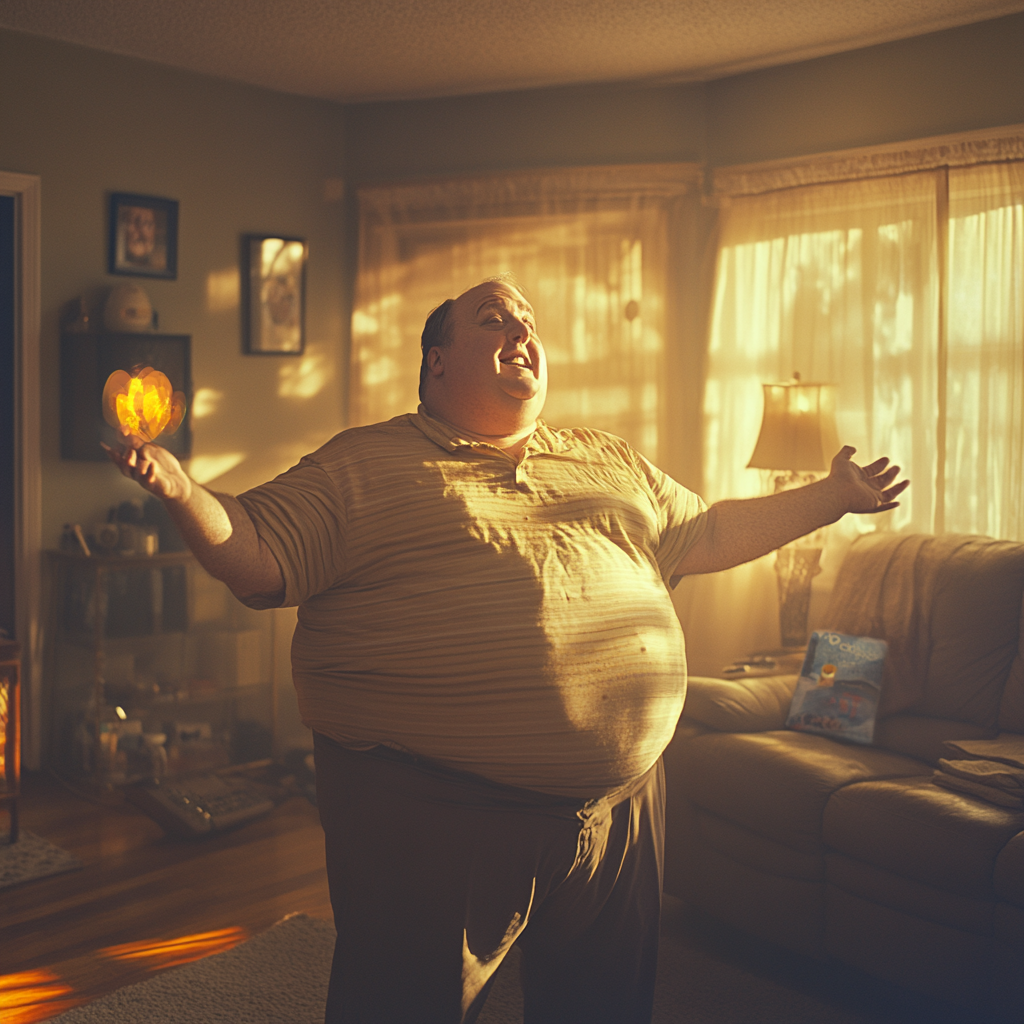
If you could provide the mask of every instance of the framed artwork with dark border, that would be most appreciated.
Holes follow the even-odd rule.
[[[110,197],[108,254],[108,270],[110,274],[170,279],[177,279],[178,202],[170,199],[124,193],[113,193]]]
[[[242,244],[242,275],[243,346],[245,354],[296,355],[303,353],[305,341],[305,277],[308,250],[305,239],[268,235],[245,235]]]

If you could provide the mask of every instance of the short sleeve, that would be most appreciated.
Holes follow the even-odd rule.
[[[663,579],[671,586],[675,586],[679,579],[674,579],[677,567],[684,556],[702,537],[707,525],[708,506],[700,496],[689,490],[634,451],[634,455],[651,489],[659,513],[660,541],[656,553],[656,559]]]
[[[294,606],[332,587],[345,573],[347,518],[344,500],[339,488],[321,465],[304,458],[297,466],[271,481],[243,493],[237,499],[251,518],[259,536],[268,546],[280,566],[285,582],[285,597],[280,607]]]

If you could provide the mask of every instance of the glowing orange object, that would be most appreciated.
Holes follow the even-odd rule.
[[[174,390],[166,375],[150,367],[134,367],[131,373],[121,370],[114,371],[109,377],[104,387],[102,405],[105,420],[122,433],[138,436],[151,443],[162,433],[173,434],[183,419],[186,407],[184,393]]]

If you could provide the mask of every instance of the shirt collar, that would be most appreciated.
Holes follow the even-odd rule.
[[[416,413],[410,415],[411,422],[429,439],[444,449],[450,451],[466,448],[499,450],[496,446],[462,437],[457,428],[446,422],[428,414],[424,406],[420,403]],[[524,455],[537,452],[563,452],[573,446],[574,439],[570,431],[552,429],[542,420],[538,419],[536,428],[524,447]]]

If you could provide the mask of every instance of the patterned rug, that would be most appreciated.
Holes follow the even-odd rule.
[[[49,876],[82,867],[82,862],[70,853],[31,832],[21,830],[18,842],[10,845],[5,835],[0,841],[0,890],[28,881]]]

